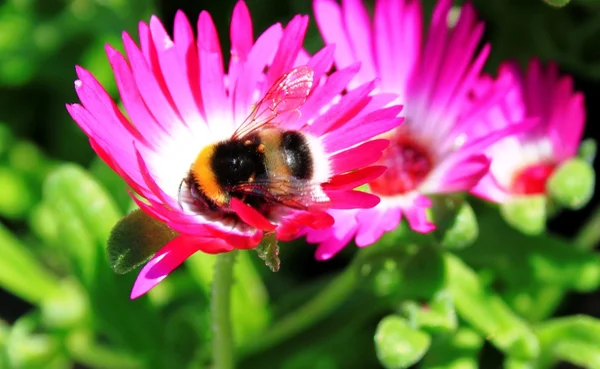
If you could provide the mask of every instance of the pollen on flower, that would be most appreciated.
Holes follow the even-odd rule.
[[[511,188],[513,193],[524,195],[542,194],[546,192],[546,185],[548,178],[552,175],[557,165],[553,163],[541,163],[526,167],[517,173],[514,177]]]
[[[397,139],[395,143],[390,145],[384,153],[378,164],[387,166],[387,171],[381,176],[368,184],[372,192],[384,196],[391,196],[403,194],[414,190],[426,177],[432,169],[434,165],[429,151],[422,144],[407,136],[403,135]]]

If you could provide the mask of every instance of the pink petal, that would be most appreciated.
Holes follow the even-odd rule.
[[[430,222],[427,218],[427,207],[423,207],[419,206],[413,204],[413,206],[404,208],[402,209],[409,224],[412,229],[417,232],[422,233],[428,233],[432,231],[436,228],[434,224]]]
[[[213,254],[228,252],[233,249],[230,245],[220,239],[180,235],[165,245],[143,268],[140,272],[134,284],[130,298],[135,299],[146,293],[163,280],[170,273],[188,258],[197,251],[200,250],[206,253]]]
[[[318,260],[327,260],[331,258],[345,247],[351,240],[355,233],[357,225],[352,214],[347,215],[343,220],[336,216],[339,220],[336,227],[323,231],[326,237],[319,245],[315,253],[315,258]]]
[[[328,190],[351,190],[371,181],[378,177],[386,171],[387,167],[383,166],[371,166],[369,167],[365,167],[349,173],[334,176],[328,183],[322,185],[323,189]]]
[[[167,97],[166,97],[157,80],[157,75],[152,72],[143,56],[131,38],[127,33],[123,33],[123,39],[126,51],[137,87],[149,110],[166,132],[170,132],[174,125],[180,126],[184,125],[184,123]]]
[[[324,84],[317,86],[303,105],[301,109],[303,117],[302,123],[316,116],[319,123],[314,125],[321,129],[313,131],[315,135],[319,135],[319,132],[327,129],[330,127],[322,124],[319,119],[323,115],[334,117],[339,116],[330,110],[341,111],[348,111],[348,114],[353,114],[352,109],[340,110],[351,103],[355,103],[359,102],[361,98],[358,94],[364,99],[369,93],[368,89],[372,90],[375,85],[364,86],[361,91],[353,94],[358,97],[348,97],[332,107],[328,112],[322,114],[321,110],[333,101],[333,99],[343,91],[354,77],[359,68],[358,64],[334,73],[328,77]],[[334,119],[326,118],[322,118],[322,120],[331,122],[330,125],[343,118]]]
[[[314,82],[313,90],[317,88],[322,77],[332,68],[333,64],[333,56],[335,49],[335,45],[329,45],[324,47],[312,56],[309,61],[307,65],[313,69],[314,73]]]
[[[125,128],[121,122],[111,119],[111,115],[107,114],[102,107],[102,100],[86,85],[81,81],[75,81],[76,90],[82,101],[87,101],[89,105],[95,109],[99,109],[96,113],[105,118],[101,124],[94,115],[81,105],[77,104],[67,105],[67,109],[73,118],[82,129],[102,150],[105,153],[112,158],[118,158],[119,166],[122,171],[138,186],[144,187],[143,180],[139,172],[136,161],[132,143],[134,138]]]
[[[346,122],[359,114],[367,105],[372,98],[369,95],[375,86],[375,82],[370,82],[353,90],[347,94],[336,104],[331,107],[323,115],[318,110],[330,102],[332,98],[343,90],[347,86],[344,82],[354,77],[359,65],[353,65],[330,76],[325,84],[318,87],[305,103],[302,109],[304,114],[303,118],[308,119],[313,115],[318,113],[314,122],[310,125],[309,129],[312,134],[316,136],[320,136],[342,125]],[[339,88],[339,92],[335,91]]]
[[[249,54],[247,62],[241,67],[240,73],[244,78],[237,78],[234,94],[234,102],[235,122],[240,125],[250,113],[251,106],[254,102],[254,94],[259,85],[258,84],[260,77],[265,66],[271,63],[277,49],[277,46],[282,36],[282,30],[280,25],[276,24],[267,29],[257,40]]]
[[[232,198],[230,202],[231,207],[240,218],[244,222],[257,229],[268,231],[272,231],[275,230],[276,226],[270,222],[259,212],[255,209],[236,198]]]
[[[381,158],[383,150],[389,146],[389,140],[385,139],[377,139],[375,140],[369,141],[347,150],[338,153],[330,157],[333,173],[342,173],[364,167],[374,163]]]
[[[373,22],[374,28],[374,39],[378,71],[382,80],[381,87],[386,91],[398,91],[406,88],[408,77],[412,72],[414,63],[418,61],[421,44],[421,24],[420,1],[411,1],[408,5],[406,1],[388,0],[375,1],[374,18]]]
[[[303,227],[308,227],[312,229],[328,229],[334,224],[335,220],[331,215],[325,212],[311,212],[299,211],[294,213],[291,217],[286,217],[284,221],[277,229],[278,239],[284,241],[290,241],[296,238]]]
[[[468,157],[461,161],[455,164],[452,170],[448,170],[445,175],[441,180],[437,192],[440,193],[447,193],[467,191],[474,187],[488,172],[491,163],[489,158],[483,154],[479,154]]]
[[[110,46],[106,44],[106,51],[109,61],[114,72],[116,82],[124,107],[135,126],[141,134],[144,139],[148,141],[148,145],[156,149],[160,147],[161,143],[161,136],[166,134],[164,128],[156,121],[154,117],[147,108],[139,91],[130,68],[122,55]]]
[[[335,61],[338,68],[344,68],[354,63],[355,59],[350,41],[345,32],[345,27],[342,18],[341,10],[338,4],[332,0],[315,0],[313,4],[316,23],[326,44],[336,44],[335,55]]]
[[[362,209],[371,208],[377,205],[380,201],[378,196],[366,192],[358,191],[326,191],[327,194],[330,200],[330,209]]]
[[[207,120],[212,131],[224,136],[228,132],[233,132],[233,122],[231,114],[231,108],[226,93],[224,82],[224,75],[222,55],[218,37],[215,26],[209,13],[203,10],[200,14],[198,22],[198,34],[197,45],[199,54],[200,70],[200,79],[201,93]]]
[[[185,14],[180,9],[176,13],[174,25],[174,41],[180,60],[184,61],[183,72],[187,78],[187,84],[189,85],[197,107],[204,118],[204,113],[203,104],[201,98],[199,70],[199,61],[196,46],[196,42],[192,27]]]
[[[159,200],[161,202],[168,205],[173,208],[177,208],[179,205],[176,200],[172,198],[163,191],[157,184],[154,178],[161,174],[155,173],[151,174],[144,160],[144,156],[141,155],[139,149],[136,147],[137,160],[139,168],[146,185]]]
[[[246,61],[253,45],[253,28],[249,10],[244,1],[238,1],[234,8],[230,26],[231,50],[231,57],[229,63],[228,77],[230,80],[231,85],[235,85],[238,76],[240,64]]]
[[[402,212],[400,208],[396,207],[390,207],[385,210],[385,215],[382,220],[381,226],[385,232],[391,231],[398,227],[401,219]]]
[[[161,72],[158,60],[156,48],[151,36],[150,30],[147,24],[143,22],[138,22],[138,29],[141,48],[141,52],[150,71],[154,76],[161,92],[172,106],[174,105],[173,101],[169,93],[165,82]]]
[[[348,36],[352,41],[352,46],[355,57],[359,58],[361,62],[361,68],[357,77],[359,81],[369,81],[375,79],[377,75],[373,58],[372,32],[370,19],[367,10],[364,5],[362,0],[342,0],[342,7],[345,29]]]
[[[510,197],[510,193],[505,190],[498,182],[492,174],[493,173],[489,173],[483,177],[470,192],[476,196],[491,202],[498,203],[503,203],[507,201]]]
[[[267,88],[273,85],[273,83],[292,68],[297,57],[302,48],[304,38],[308,25],[308,16],[296,15],[285,28],[281,39],[279,43],[279,47],[271,65],[267,71],[266,82]]]
[[[382,236],[385,231],[382,226],[382,222],[386,215],[385,208],[375,207],[376,208],[368,209],[358,212],[356,217],[359,227],[355,239],[356,245],[359,247],[364,247],[374,243]]]
[[[397,117],[402,109],[400,105],[376,111],[363,116],[360,116],[347,123],[339,129],[329,133],[323,137],[323,142],[328,152],[335,152],[355,145],[376,136],[389,131],[397,127],[402,123],[403,119]]]
[[[153,16],[150,21],[150,26],[152,38],[156,48],[158,59],[162,73],[170,94],[179,113],[187,124],[194,127],[194,129],[204,129],[204,134],[208,133],[206,127],[200,119],[201,114],[192,91],[190,87],[188,78],[186,74],[186,59],[180,59],[180,55],[172,41],[158,18]]]
[[[586,118],[586,114],[584,101],[584,97],[582,93],[575,93],[567,103],[565,115],[558,119],[556,123],[550,128],[557,132],[551,136],[554,147],[561,148],[562,157],[559,158],[563,160],[569,157],[576,155],[583,133]]]

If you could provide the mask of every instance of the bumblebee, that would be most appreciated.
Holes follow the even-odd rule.
[[[319,158],[323,153],[310,137],[298,130],[285,129],[286,124],[299,115],[299,109],[307,98],[313,83],[313,72],[311,68],[305,66],[294,69],[280,78],[256,105],[248,117],[234,133],[230,139],[205,146],[199,153],[191,166],[187,176],[182,182],[189,192],[193,208],[198,212],[220,216],[235,216],[236,211],[232,208],[232,200],[238,200],[269,219],[275,209],[288,208],[307,210],[311,207],[326,203],[328,199],[321,187],[323,173],[328,172],[326,165],[327,159]],[[180,200],[182,188],[180,184]]]

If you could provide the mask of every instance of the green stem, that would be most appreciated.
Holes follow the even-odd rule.
[[[232,369],[235,367],[234,352],[234,345],[232,336],[231,313],[231,288],[233,281],[233,267],[235,260],[237,249],[228,253],[224,253],[217,255],[217,259],[214,268],[214,278],[213,282],[210,307],[212,319],[212,346],[213,368],[218,369]]]
[[[575,240],[575,244],[579,247],[585,249],[591,249],[595,247],[600,240],[600,207],[597,207],[593,212],[590,218],[586,222],[576,235]]]
[[[243,348],[243,356],[267,349],[303,331],[328,315],[342,304],[354,290],[356,284],[357,276],[355,268],[351,264],[311,300],[273,325],[270,329],[266,331],[260,340],[256,340],[253,345]]]

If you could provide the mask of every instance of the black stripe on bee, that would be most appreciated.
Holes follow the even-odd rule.
[[[216,145],[214,153],[211,159],[211,166],[218,184],[224,188],[232,187],[241,183],[251,182],[253,178],[262,177],[266,175],[267,170],[265,166],[264,154],[259,150],[260,140],[257,139],[243,141],[237,140],[226,141]]]
[[[286,163],[290,170],[291,175],[299,179],[308,179],[312,178],[314,168],[313,157],[312,157],[309,145],[304,135],[296,131],[287,131],[282,134],[281,142],[281,146],[285,154]]]

